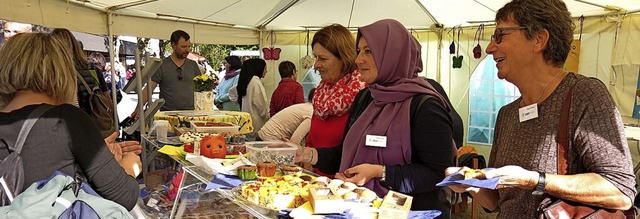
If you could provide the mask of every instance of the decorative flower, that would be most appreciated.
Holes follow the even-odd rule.
[[[217,86],[218,82],[217,78],[205,73],[206,74],[201,74],[196,76],[193,78],[194,84],[194,91],[197,92],[210,91],[214,90]]]

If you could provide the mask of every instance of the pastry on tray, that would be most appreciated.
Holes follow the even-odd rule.
[[[261,177],[272,177],[275,175],[276,169],[276,163],[272,162],[259,162],[257,165],[258,172]]]
[[[464,170],[464,178],[465,180],[472,179],[486,179],[485,171],[480,169],[468,169]]]
[[[296,175],[300,176],[302,173],[302,168],[299,166],[291,164],[284,164],[280,166],[280,168],[282,171],[284,175]]]

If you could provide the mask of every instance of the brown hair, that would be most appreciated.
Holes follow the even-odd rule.
[[[355,46],[355,40],[353,36],[349,30],[343,26],[339,24],[334,24],[321,28],[314,36],[311,44],[312,48],[317,42],[329,51],[335,56],[343,63],[342,72],[345,73],[350,73],[354,71],[357,67],[355,63],[356,55]]]
[[[73,59],[72,52],[68,49],[68,45],[46,33],[22,33],[14,36],[10,40],[5,43],[0,52],[0,108],[4,107],[14,98],[16,93],[21,90],[31,90],[35,92],[44,93],[64,103],[73,103],[76,97],[77,87],[76,71],[73,64]]]
[[[546,29],[549,33],[549,39],[547,46],[543,52],[544,61],[550,62],[559,67],[563,65],[569,53],[573,39],[573,32],[575,25],[571,19],[571,15],[565,4],[562,0],[513,0],[497,11],[495,21],[504,21],[511,20],[526,28],[525,35],[528,39],[533,39],[534,34],[544,31]]]
[[[296,68],[295,64],[290,61],[284,61],[280,63],[278,67],[279,75],[280,73],[281,78],[289,78],[295,74]]]

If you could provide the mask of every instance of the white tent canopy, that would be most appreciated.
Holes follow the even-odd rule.
[[[1,0],[0,19],[12,20],[52,27],[64,27],[72,30],[98,34],[107,34],[109,27],[113,34],[167,39],[170,33],[176,29],[182,29],[192,34],[195,43],[240,44],[255,44],[259,42],[259,31],[305,30],[311,28],[316,28],[332,23],[338,23],[348,27],[356,28],[384,18],[392,18],[398,20],[410,29],[427,29],[438,23],[450,28],[457,25],[474,26],[481,22],[492,21],[497,10],[509,0],[315,0],[124,0],[49,0],[45,1],[27,0]],[[640,0],[565,0],[573,16],[586,16],[616,13],[635,12],[640,10]],[[110,20],[108,14],[114,15]]]

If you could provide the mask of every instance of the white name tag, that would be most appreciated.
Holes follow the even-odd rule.
[[[538,114],[537,103],[536,103],[520,108],[519,109],[519,121],[522,122],[530,120],[538,117]]]
[[[370,135],[366,135],[366,140],[365,144],[366,146],[381,147],[386,147],[387,142],[387,138],[386,136]]]

